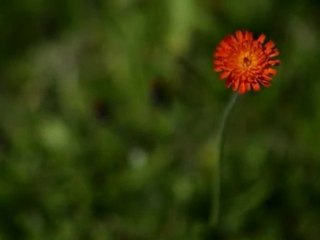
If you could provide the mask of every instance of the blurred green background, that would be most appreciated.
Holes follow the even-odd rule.
[[[181,240],[212,239],[235,240],[320,239],[320,75],[319,71],[320,55],[320,2],[316,0],[242,0],[51,0],[0,0],[0,239],[52,239]],[[216,131],[223,109],[232,93],[212,70],[212,53],[220,39],[238,29],[248,29],[254,32],[256,37],[262,32],[275,42],[280,51],[281,64],[270,88],[257,93],[245,94],[238,102],[228,124],[222,171],[221,219],[219,226],[213,229],[208,226],[209,213],[212,203],[212,177],[215,158]]]

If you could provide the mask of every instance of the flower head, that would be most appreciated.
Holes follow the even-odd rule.
[[[236,31],[234,35],[227,36],[218,45],[214,54],[214,59],[213,63],[215,71],[221,72],[220,79],[226,79],[226,87],[232,87],[233,90],[242,94],[252,89],[256,91],[260,91],[260,86],[269,87],[273,76],[276,74],[276,70],[272,67],[280,63],[279,59],[273,59],[280,54],[272,40],[264,43],[266,35],[262,34],[255,40],[252,33],[248,31]]]

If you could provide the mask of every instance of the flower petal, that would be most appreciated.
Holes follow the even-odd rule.
[[[243,40],[243,35],[242,31],[238,31],[240,30],[236,31],[236,33],[235,34],[239,42],[242,42]]]
[[[260,90],[260,86],[259,83],[255,82],[251,84],[254,91],[259,91]]]
[[[236,80],[233,80],[233,90],[236,91],[238,90],[240,81],[238,79],[234,79]]]
[[[241,82],[239,88],[239,92],[240,94],[244,94],[246,91],[246,86],[244,82]]]
[[[262,34],[258,37],[257,42],[258,42],[262,44],[263,44],[263,43],[265,40],[266,36],[263,34]]]
[[[230,72],[226,71],[227,72],[223,72],[220,76],[221,79],[226,79],[228,76],[229,78]]]

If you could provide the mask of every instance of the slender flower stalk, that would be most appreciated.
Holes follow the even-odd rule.
[[[225,128],[233,108],[234,108],[236,102],[238,98],[238,94],[237,93],[233,93],[228,103],[223,112],[219,127],[217,133],[217,139],[215,153],[215,161],[213,177],[213,205],[211,210],[210,221],[210,225],[214,226],[217,225],[219,219],[220,205],[221,182],[221,166],[222,154],[224,142]]]

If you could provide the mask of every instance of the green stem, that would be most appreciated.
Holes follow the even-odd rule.
[[[220,204],[221,182],[221,170],[220,163],[222,159],[222,153],[224,141],[225,127],[239,94],[238,93],[234,93],[230,98],[229,102],[228,103],[223,112],[217,134],[217,141],[215,155],[216,155],[214,168],[213,175],[213,187],[214,185],[213,194],[213,201],[211,213],[210,218],[210,224],[211,226],[215,226],[217,225],[219,220]]]

